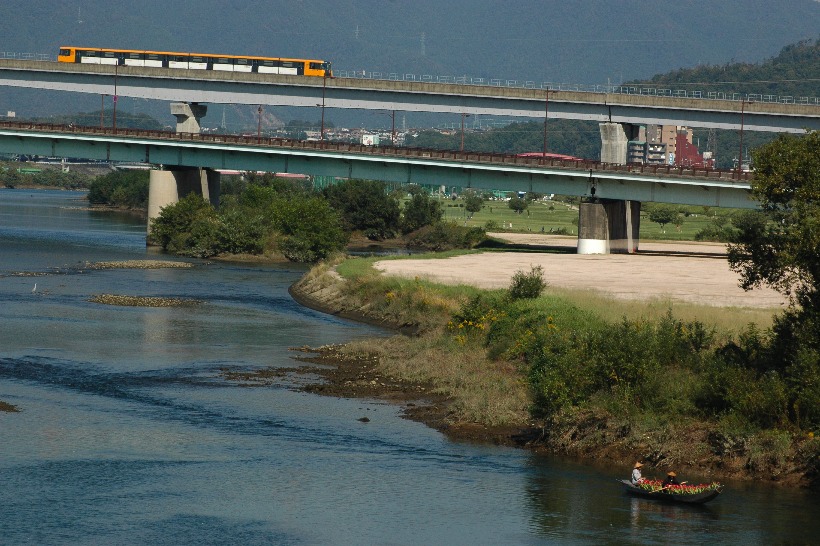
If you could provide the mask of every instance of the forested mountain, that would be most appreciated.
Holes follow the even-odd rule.
[[[682,85],[689,86],[711,91],[763,94],[798,97],[820,97],[820,38],[806,40],[784,47],[777,56],[758,63],[728,63],[720,65],[700,65],[693,68],[683,68],[655,76],[644,82],[638,80],[630,83],[648,83],[671,87]]]

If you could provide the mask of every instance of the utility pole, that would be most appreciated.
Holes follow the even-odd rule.
[[[467,114],[463,112],[461,114],[461,144],[460,151],[464,152],[464,144],[465,124],[465,118],[470,116],[470,114]]]
[[[547,122],[548,116],[549,94],[549,90],[547,88],[545,98],[545,113],[543,133],[543,157],[545,160],[548,148],[547,143]]]
[[[113,107],[113,116],[112,120],[113,130],[115,134],[117,130],[116,119],[116,113],[118,97],[117,92],[117,87],[118,67],[119,59],[117,59],[117,63],[115,66],[114,84]]]
[[[321,120],[320,137],[320,141],[324,141],[324,125],[325,109],[326,87],[326,82],[327,78],[326,73],[323,76],[322,100],[321,109]]]
[[[740,179],[742,171],[743,138],[744,124],[745,99],[741,99],[741,122],[739,144],[739,153],[738,157],[737,170],[738,180]]]

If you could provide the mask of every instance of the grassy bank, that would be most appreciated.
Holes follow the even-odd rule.
[[[387,278],[371,268],[373,259],[349,259],[315,267],[294,289],[326,309],[411,331],[418,335],[352,342],[340,351],[376,361],[381,373],[433,385],[436,393],[447,397],[449,407],[448,427],[507,427],[510,436],[528,434],[534,448],[574,455],[611,459],[623,464],[641,458],[660,469],[696,468],[698,474],[710,473],[715,477],[743,477],[804,484],[816,483],[820,445],[811,428],[788,422],[782,380],[754,373],[721,356],[727,347],[750,351],[772,319],[765,311],[750,311],[743,322],[756,321],[759,327],[739,329],[736,312],[661,302],[618,302],[598,295],[548,289],[541,297],[529,300],[511,300],[506,290],[483,291],[466,286],[441,286],[418,279]]]

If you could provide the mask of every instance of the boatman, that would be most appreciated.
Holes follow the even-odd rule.
[[[667,476],[663,482],[662,485],[664,488],[673,485],[680,485],[680,483],[677,479],[676,474],[673,470],[667,473]]]
[[[634,464],[631,479],[631,484],[636,485],[643,481],[643,478],[640,470],[644,464],[639,461]]]

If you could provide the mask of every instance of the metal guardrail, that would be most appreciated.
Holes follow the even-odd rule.
[[[809,105],[820,106],[820,97],[806,97],[784,96],[770,94],[742,93],[663,88],[654,86],[577,84],[546,82],[539,82],[525,80],[474,78],[465,76],[444,76],[420,75],[405,73],[334,70],[334,77],[348,78],[428,83],[455,84],[478,86],[537,89],[553,91],[564,91],[668,97],[769,103]]]
[[[0,59],[26,60],[45,61],[57,61],[56,56],[52,54],[36,53],[4,52],[0,50]]]
[[[0,123],[1,128],[53,133],[145,138],[168,141],[189,141],[289,149],[333,151],[375,156],[404,157],[426,160],[441,160],[458,162],[547,167],[592,173],[597,172],[621,172],[662,176],[687,177],[712,180],[716,179],[749,182],[753,177],[753,173],[744,171],[713,169],[703,167],[639,164],[617,165],[588,160],[544,157],[522,157],[512,154],[489,152],[456,151],[387,146],[367,146],[360,144],[331,141],[311,141],[290,139],[217,134],[178,133],[167,131],[104,128],[55,124],[41,124],[5,121]]]

